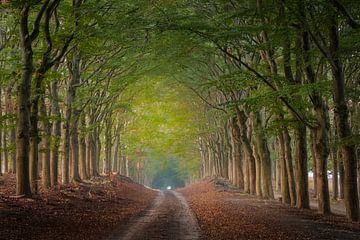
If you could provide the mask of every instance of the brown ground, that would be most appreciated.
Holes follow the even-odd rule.
[[[190,209],[181,194],[170,191],[160,192],[151,190],[139,185],[124,177],[116,176],[98,178],[91,182],[64,187],[51,191],[41,191],[39,196],[34,199],[19,199],[8,196],[14,196],[14,178],[11,174],[0,177],[0,239],[73,239],[77,240],[86,239],[120,239],[125,240],[144,239],[171,239],[175,240],[186,239],[207,239],[211,240],[238,239],[360,239],[360,224],[347,221],[345,217],[337,215],[325,216],[318,214],[313,210],[301,210],[289,207],[276,201],[265,201],[240,193],[223,180],[208,180],[200,182],[179,190],[185,197],[189,204]]]
[[[120,229],[119,234],[115,234],[109,239],[134,240],[150,240],[154,239],[165,240],[195,240],[199,238],[200,232],[196,220],[190,211],[186,202],[180,193],[172,191],[159,192],[155,200],[153,205],[141,218],[133,219],[129,223],[124,229]]]
[[[342,239],[360,239],[360,224],[347,221],[343,216],[334,215],[328,216],[322,216],[311,210],[301,210],[289,207],[276,201],[266,201],[254,198],[229,189],[227,192],[215,190],[214,181],[209,180],[194,184],[178,191],[183,193],[198,221],[202,232],[202,239],[215,239],[219,240],[226,239]],[[221,185],[220,189],[225,190]]]
[[[84,183],[74,186],[62,187],[56,191],[43,191],[34,199],[16,199],[9,197],[14,195],[15,183],[14,178],[11,174],[0,177],[0,239],[35,239],[39,240],[46,239],[74,239],[78,240],[87,239],[106,239],[114,230],[124,225],[133,217],[142,215],[145,211],[152,203],[157,193],[133,182],[127,178],[116,176],[111,177],[112,181],[107,177],[98,178],[92,183]]]

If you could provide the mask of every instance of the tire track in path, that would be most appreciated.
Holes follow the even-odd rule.
[[[190,240],[195,240],[200,238],[200,229],[194,216],[191,212],[185,199],[180,193],[173,191],[160,191],[154,202],[153,206],[141,217],[133,220],[128,224],[123,232],[110,238],[112,240],[144,240],[153,239]]]

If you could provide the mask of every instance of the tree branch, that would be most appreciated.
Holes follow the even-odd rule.
[[[42,6],[35,20],[33,30],[30,36],[31,41],[34,41],[37,37],[39,35],[40,29],[40,23],[43,16],[45,12],[50,1],[51,0],[45,0],[45,1]]]
[[[342,3],[340,0],[331,0],[332,5],[347,19],[349,25],[354,29],[358,29],[360,28],[360,24],[353,18],[351,14],[348,10]]]

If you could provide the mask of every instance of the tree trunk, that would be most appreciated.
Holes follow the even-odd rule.
[[[235,181],[235,185],[242,189],[244,189],[244,176],[242,167],[241,150],[242,146],[241,144],[240,133],[240,129],[236,120],[236,118],[232,118],[231,121],[231,133],[232,139],[231,137],[232,145],[232,150],[233,166],[234,172],[233,176]]]
[[[327,107],[322,97],[319,93],[315,92],[310,96],[312,101],[316,119],[316,126],[312,128],[315,146],[315,154],[317,181],[317,191],[318,197],[319,211],[324,214],[330,213],[330,203],[328,186],[327,171],[327,159],[329,154],[328,139],[329,120],[328,116]],[[308,81],[313,84],[316,83],[316,76],[312,64],[310,50],[311,50],[310,45],[309,34],[303,25],[302,42],[303,55],[305,66],[305,70]],[[300,9],[303,18],[305,18],[305,16],[302,9]]]
[[[51,110],[55,120],[54,120],[52,128],[52,140],[53,140],[52,144],[51,153],[50,166],[51,186],[55,186],[58,185],[58,172],[59,152],[61,137],[61,115],[59,103],[58,90],[58,81],[56,80],[51,83]]]
[[[339,193],[339,197],[340,199],[344,199],[344,175],[345,175],[344,171],[344,167],[343,163],[342,154],[340,149],[337,149],[337,153],[336,151],[338,161],[339,163]]]
[[[336,16],[332,16],[329,32],[330,45],[329,48],[330,56],[332,59],[332,64],[330,64],[333,78],[333,97],[335,106],[334,113],[338,136],[340,141],[348,138],[352,136],[351,130],[349,125],[348,112],[345,95],[345,78],[340,57],[340,49],[339,40],[338,25],[336,22]],[[342,151],[345,175],[344,181],[344,200],[346,208],[347,217],[354,221],[359,221],[359,201],[357,189],[357,162],[355,148],[355,144],[342,144],[340,147]]]
[[[338,165],[337,152],[337,148],[336,146],[332,146],[331,149],[330,154],[331,152],[331,157],[333,164],[332,169],[333,173],[332,180],[332,188],[333,192],[332,199],[336,201],[338,199],[339,191],[338,174],[338,170],[339,166]],[[335,129],[335,134],[333,134],[333,129],[331,129],[330,132],[330,138],[332,139],[331,143],[332,141],[334,143],[336,138],[335,137],[334,135],[336,135],[336,131]]]
[[[39,128],[38,124],[39,120],[39,104],[40,98],[43,94],[42,89],[42,81],[44,77],[44,72],[37,71],[36,73],[34,86],[33,97],[31,101],[30,127],[30,179],[31,189],[32,193],[36,194],[38,190],[39,162],[39,144],[41,140],[39,133]]]
[[[18,104],[16,130],[16,194],[21,195],[30,196],[31,192],[29,178],[29,132],[30,110],[30,99],[31,85],[33,66],[33,54],[30,36],[28,29],[28,16],[30,7],[25,2],[25,5],[21,11],[19,28],[20,32],[21,64],[22,62],[22,75],[21,80],[18,86],[18,91],[17,100]]]
[[[247,132],[248,128],[246,125],[246,116],[244,112],[237,107],[236,106],[237,119],[240,131],[240,139],[246,153],[246,155],[248,159],[249,179],[249,188],[250,194],[255,195],[256,191],[256,171],[255,160]]]
[[[79,170],[80,178],[84,180],[84,179],[88,179],[87,166],[86,157],[87,151],[85,135],[86,127],[86,122],[85,115],[84,113],[80,116],[81,126],[82,131],[79,135]]]
[[[282,202],[288,204],[291,202],[290,197],[289,185],[287,169],[286,165],[285,146],[284,137],[282,133],[280,131],[279,138],[279,147],[281,155],[280,159],[281,177],[281,188],[282,198]]]
[[[284,146],[285,154],[284,152],[286,167],[288,178],[288,182],[290,198],[290,204],[293,206],[297,205],[296,204],[296,197],[295,184],[293,168],[292,158],[291,141],[290,136],[286,127],[285,127],[282,132],[284,140]]]
[[[316,198],[317,198],[317,167],[316,163],[315,146],[315,139],[313,131],[310,131],[311,145],[311,153],[313,165],[312,172],[313,170],[313,182],[314,192],[313,197]]]
[[[107,174],[111,171],[112,149],[112,133],[111,135],[112,125],[110,117],[106,122],[105,131],[105,158],[104,169],[104,173]]]
[[[63,133],[63,143],[62,148],[63,146],[62,166],[62,183],[64,184],[68,184],[70,180],[69,175],[70,152],[70,124],[69,120],[71,115],[71,110],[70,106],[71,100],[69,95],[68,94],[66,98],[66,102],[65,119],[63,125],[64,132]]]
[[[265,133],[263,131],[263,125],[261,117],[260,112],[255,112],[257,113],[252,113],[253,131],[254,132],[253,137],[254,146],[256,147],[260,161],[258,162],[260,163],[261,195],[263,198],[270,199],[274,198],[273,190],[272,185],[272,174],[271,167],[270,150],[269,152],[267,141],[265,137]]]
[[[294,129],[295,145],[295,156],[296,162],[295,160],[296,168],[296,189],[297,195],[296,206],[299,208],[310,208],[309,201],[308,181],[307,158],[307,152],[306,127],[302,123],[298,123],[300,124]]]
[[[43,148],[41,152],[42,168],[42,184],[44,188],[48,188],[51,187],[50,166],[50,147],[51,149],[50,143],[51,127],[46,110],[46,108],[44,96],[41,96],[40,101],[40,111],[42,119],[42,126],[43,130],[42,145]]]
[[[0,176],[2,175],[2,171],[3,155],[2,151],[3,145],[2,141],[3,131],[3,126],[1,126],[0,129]],[[2,110],[2,87],[0,84],[0,117],[1,119],[3,115]],[[1,36],[0,34],[0,38],[1,40]]]

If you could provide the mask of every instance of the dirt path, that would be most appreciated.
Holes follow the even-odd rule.
[[[114,240],[117,239],[126,240],[133,240],[160,239],[183,240],[195,240],[199,238],[200,232],[198,225],[185,200],[181,194],[173,191],[163,191],[165,192],[160,192],[154,202],[153,206],[141,217],[133,220],[122,230],[120,234],[115,234],[108,239]]]

